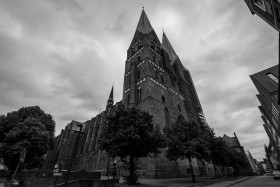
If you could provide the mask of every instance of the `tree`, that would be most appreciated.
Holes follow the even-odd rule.
[[[128,166],[129,174],[127,181],[131,184],[136,184],[138,175],[136,171],[137,169],[137,162],[139,158],[148,156],[152,156],[153,152],[156,156],[159,152],[159,148],[162,144],[162,139],[161,134],[158,127],[154,127],[152,120],[153,117],[146,112],[138,109],[132,108],[126,108],[122,105],[117,107],[117,108],[114,114],[107,117],[107,122],[101,134],[99,142],[101,149],[106,151],[110,155],[108,156],[114,157],[118,156],[124,164]]]
[[[47,114],[37,106],[32,106],[28,107],[23,107],[17,111],[11,112],[6,115],[2,115],[0,118],[0,140],[1,144],[0,149],[0,157],[7,168],[12,171],[16,168],[20,155],[23,149],[26,149],[27,151],[25,162],[25,168],[30,169],[36,168],[41,166],[43,162],[42,155],[44,155],[49,149],[53,148],[53,141],[54,135],[55,123],[50,114]]]
[[[186,121],[182,115],[179,115],[174,125],[167,126],[163,129],[165,138],[166,140],[166,144],[168,148],[166,155],[168,159],[172,160],[183,159],[188,159],[190,164],[190,168],[192,173],[192,181],[195,182],[195,177],[191,160],[192,157],[196,157],[201,159],[208,160],[210,159],[209,141],[214,134],[213,130],[208,127],[208,125],[201,120],[194,120]]]

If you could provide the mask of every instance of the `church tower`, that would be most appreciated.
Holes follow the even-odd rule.
[[[143,8],[132,42],[127,51],[127,59],[125,63],[125,68],[123,94],[123,103],[127,106],[132,106],[147,111],[152,115],[153,115],[154,123],[163,127],[175,122],[179,114],[182,114],[186,120],[197,117],[202,111],[189,71],[183,66],[175,51],[171,45],[165,33],[163,33],[162,44],[159,40]]]

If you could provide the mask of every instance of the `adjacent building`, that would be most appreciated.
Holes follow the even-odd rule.
[[[277,65],[270,68],[264,70],[252,75],[250,75],[250,77],[258,91],[257,97],[261,105],[258,107],[261,113],[261,119],[262,117],[264,123],[263,125],[266,132],[271,142],[274,155],[275,158],[280,155],[280,128],[279,113],[280,107],[277,103],[278,95],[278,87],[279,79],[278,70],[279,66]],[[280,164],[279,160],[278,158],[278,161]]]
[[[107,172],[105,168],[110,168],[111,164],[118,162],[113,158],[109,158],[105,152],[100,150],[98,142],[99,137],[106,120],[106,116],[113,112],[117,105],[122,103],[126,106],[133,107],[143,110],[148,111],[153,117],[154,124],[162,127],[167,126],[175,122],[179,114],[183,115],[186,120],[203,116],[203,111],[192,80],[191,75],[188,69],[184,67],[167,37],[164,32],[160,42],[143,8],[134,36],[127,51],[127,58],[125,61],[124,74],[123,99],[118,103],[114,105],[113,91],[113,87],[108,99],[106,109],[96,116],[89,120],[82,123],[83,127],[81,139],[73,166],[72,170],[79,170],[98,171]],[[56,138],[56,142],[55,149],[48,154],[46,162],[43,169],[48,170],[52,170],[55,164],[59,164],[62,169],[68,169],[70,154],[73,149],[74,140],[77,136],[77,126],[80,122],[73,121],[66,126]],[[188,161],[169,162],[162,153],[159,158],[155,159],[146,158],[141,160],[141,168],[140,173],[145,176],[158,178],[186,176],[190,174]],[[193,158],[194,168],[197,175],[206,175],[210,172],[214,173],[210,164]]]
[[[246,152],[245,152],[250,165],[252,171],[254,175],[259,175],[259,171],[255,160],[249,151],[250,150],[246,150]]]
[[[280,30],[280,0],[245,0],[245,1],[249,8],[252,13],[257,15],[260,17],[275,29],[279,32]]]
[[[225,134],[224,135],[222,139],[226,143],[227,147],[231,148],[232,149],[241,156],[246,163],[247,163],[246,166],[242,167],[238,167],[237,170],[238,174],[241,175],[251,175],[253,173],[249,162],[244,150],[244,147],[242,146],[241,145],[235,133],[234,132],[234,137],[230,137]]]

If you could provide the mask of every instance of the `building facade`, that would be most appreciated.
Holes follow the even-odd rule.
[[[275,29],[279,32],[280,30],[280,0],[245,0],[245,1],[249,8],[252,13],[257,15],[260,17]]]
[[[239,175],[252,175],[253,173],[248,159],[244,150],[244,148],[240,143],[235,133],[234,132],[234,137],[230,137],[225,134],[224,135],[222,138],[225,143],[226,143],[227,147],[231,148],[233,150],[240,155],[242,159],[246,162],[246,166],[242,167],[240,167],[236,168]]]
[[[270,140],[273,147],[274,153],[277,155],[274,155],[275,157],[280,156],[280,126],[279,113],[280,107],[277,103],[278,95],[278,85],[279,81],[278,70],[279,66],[277,65],[259,72],[250,76],[250,77],[258,91],[257,97],[261,105],[258,107],[262,115],[261,118],[262,118],[264,123],[263,126]]]
[[[134,36],[127,51],[127,58],[125,62],[125,67],[123,93],[123,100],[114,105],[113,92],[113,87],[107,102],[106,110],[89,120],[82,123],[83,127],[81,139],[78,147],[76,158],[74,162],[72,170],[78,170],[99,171],[106,172],[116,160],[107,156],[106,152],[100,150],[98,140],[106,121],[106,117],[114,111],[118,104],[122,103],[126,106],[133,107],[147,111],[152,115],[154,124],[162,127],[174,123],[180,113],[187,120],[203,116],[203,111],[196,92],[189,70],[184,67],[168,39],[165,33],[163,33],[162,41],[159,40],[143,8]],[[73,143],[77,135],[76,127],[79,122],[72,121],[56,138],[56,144],[55,149],[48,154],[43,170],[52,170],[55,164],[60,164],[62,169],[67,169],[69,165],[70,152],[73,151]],[[189,166],[188,161],[169,162],[162,153],[159,158],[155,159],[145,158],[140,161],[141,168],[140,173],[145,176],[159,178],[184,176],[188,175],[187,170]],[[197,175],[207,175],[207,171],[214,173],[210,165],[194,158],[195,171]]]

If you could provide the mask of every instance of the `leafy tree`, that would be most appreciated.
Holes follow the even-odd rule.
[[[23,149],[26,149],[27,151],[25,162],[25,168],[30,169],[42,166],[43,161],[42,157],[49,149],[53,148],[53,141],[54,135],[55,123],[50,114],[47,114],[37,106],[31,106],[29,107],[23,107],[17,111],[11,112],[6,115],[2,115],[0,118],[0,157],[7,168],[11,171],[13,171],[18,163],[19,157]]]
[[[208,127],[208,125],[201,120],[194,120],[186,121],[182,115],[179,115],[175,123],[175,124],[168,126],[163,129],[165,135],[166,143],[168,149],[166,154],[167,158],[171,160],[184,159],[188,159],[190,163],[190,167],[192,174],[192,181],[194,182],[196,181],[191,160],[192,157],[196,157],[201,159],[208,160],[210,159],[210,151],[209,149],[210,145],[209,141],[214,135],[213,130]]]
[[[109,116],[102,132],[99,142],[101,149],[107,151],[110,156],[113,157],[117,156],[120,157],[125,166],[128,166],[129,174],[127,181],[131,184],[136,184],[138,176],[136,171],[137,169],[137,162],[140,157],[145,157],[150,155],[155,154],[155,157],[159,152],[159,147],[162,146],[162,139],[161,134],[158,127],[155,128],[152,122],[152,117],[149,113],[133,108],[126,108],[122,105],[117,107],[117,108],[114,114]]]

